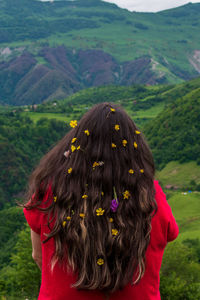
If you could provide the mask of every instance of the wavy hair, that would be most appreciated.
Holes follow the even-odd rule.
[[[76,127],[71,129],[41,160],[39,164],[30,176],[27,194],[27,200],[35,193],[36,203],[32,201],[23,206],[29,209],[40,206],[46,190],[50,182],[55,199],[45,210],[55,218],[54,226],[44,242],[47,242],[50,238],[54,238],[55,244],[55,252],[51,261],[53,269],[56,262],[63,264],[67,256],[68,267],[77,275],[77,280],[72,286],[78,289],[91,290],[99,290],[110,293],[122,288],[130,281],[132,285],[139,282],[145,271],[145,252],[150,241],[151,223],[152,214],[157,211],[157,205],[155,200],[154,179],[155,168],[152,154],[143,135],[132,120],[122,108],[112,103],[102,103],[96,105],[83,116]],[[110,204],[114,198],[118,206],[112,209]],[[69,150],[69,156],[65,157],[64,152]],[[51,224],[48,216],[48,226]]]

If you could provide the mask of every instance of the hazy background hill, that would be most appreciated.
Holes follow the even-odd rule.
[[[19,105],[40,103],[44,101],[63,98],[79,90],[92,86],[100,86],[109,84],[130,85],[135,83],[151,85],[161,83],[178,83],[199,76],[200,72],[200,41],[199,37],[200,23],[200,4],[189,3],[179,7],[155,13],[147,13],[131,12],[109,3],[98,0],[87,0],[42,2],[33,0],[1,0],[0,5],[0,103],[5,104]]]

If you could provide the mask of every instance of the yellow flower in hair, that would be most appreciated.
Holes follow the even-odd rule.
[[[81,197],[84,199],[85,199],[89,196],[85,194]]]
[[[115,130],[117,131],[121,128],[120,127],[117,123],[115,126]]]
[[[74,128],[77,126],[77,120],[72,120],[70,121],[70,125],[73,129]]]
[[[128,199],[130,196],[130,192],[127,190],[123,193],[124,199]]]
[[[138,146],[136,142],[134,142],[134,147],[137,148]]]
[[[137,130],[135,130],[136,135],[137,134],[140,134],[141,132]]]
[[[74,143],[77,139],[78,138],[73,138],[71,142],[72,143]]]
[[[66,225],[66,221],[62,221],[64,222],[62,224],[64,228]]]
[[[58,201],[57,200],[57,196],[54,196],[54,202]]]
[[[127,144],[127,140],[124,139],[122,142],[123,146],[125,147]]]
[[[85,218],[85,214],[84,213],[80,213],[79,215],[81,218]]]
[[[116,235],[115,236],[118,234],[118,230],[116,229],[112,229],[112,235]]]
[[[97,209],[96,210],[96,215],[98,216],[103,215],[105,210],[104,210],[101,208]]]
[[[71,147],[71,151],[73,152],[77,149],[76,148],[73,144]]]
[[[116,148],[116,144],[112,143],[112,148]]]
[[[113,223],[112,222],[114,221],[113,218],[109,218],[109,222]]]
[[[70,174],[72,172],[72,168],[69,168],[68,170],[68,174]]]
[[[71,220],[71,217],[69,216],[66,217],[67,220]]]
[[[133,168],[132,170],[131,168],[129,171],[130,174],[133,174],[134,172]]]
[[[103,265],[104,264],[104,260],[101,258],[100,257],[97,261],[98,266],[99,265]]]
[[[141,169],[140,172],[143,173],[144,173],[144,169]]]
[[[99,163],[98,162],[94,162],[93,164],[93,168],[96,168],[94,167],[99,166]]]
[[[80,144],[77,148],[77,150],[80,150]]]
[[[90,134],[88,129],[83,132],[88,136],[90,135],[88,134]]]
[[[111,109],[110,107],[111,112],[115,112],[115,109],[111,107]]]

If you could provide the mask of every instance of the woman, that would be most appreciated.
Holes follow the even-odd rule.
[[[42,271],[42,281],[38,300],[93,299],[113,299],[156,300],[160,299],[159,285],[159,275],[164,249],[168,242],[174,240],[178,235],[179,229],[165,196],[158,182],[154,178],[155,169],[152,154],[141,132],[122,108],[110,103],[102,103],[95,106],[83,116],[79,123],[71,121],[72,130],[48,153],[44,156],[30,177],[29,184],[28,199],[32,199],[24,207],[24,214],[31,228],[31,233],[33,249],[33,257]]]

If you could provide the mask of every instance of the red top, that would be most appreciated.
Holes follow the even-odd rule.
[[[159,272],[161,266],[163,253],[167,243],[176,239],[179,233],[179,229],[174,217],[172,211],[160,186],[158,181],[154,180],[156,192],[155,198],[158,205],[158,210],[156,214],[152,219],[152,227],[150,237],[150,241],[146,253],[146,268],[145,273],[139,284],[132,286],[129,284],[121,291],[116,292],[110,296],[110,300],[160,300],[159,284],[160,282]],[[75,282],[75,276],[72,274],[68,274],[56,263],[53,273],[50,272],[50,259],[54,251],[54,240],[50,239],[49,241],[42,245],[42,280],[38,300],[64,300],[68,299],[79,300],[101,300],[105,299],[101,293],[97,291],[78,291],[74,288],[71,288],[70,285]],[[47,215],[36,209],[29,210],[23,209],[25,217],[31,229],[41,235],[41,241],[45,239],[44,232],[49,233],[50,232],[47,226]],[[44,198],[44,202],[48,197],[52,197],[52,190],[49,188]]]

